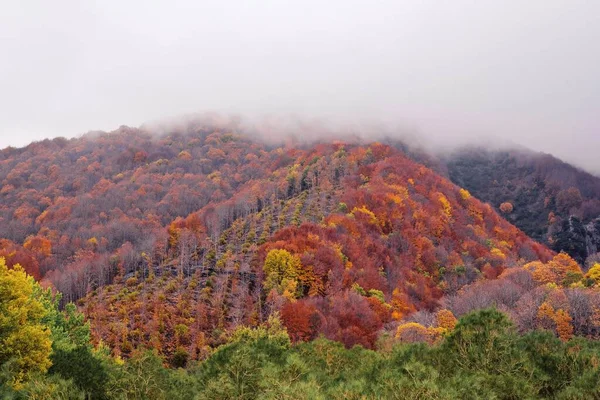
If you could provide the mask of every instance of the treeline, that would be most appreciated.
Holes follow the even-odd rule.
[[[291,346],[288,335],[276,318],[256,329],[242,328],[233,333],[228,343],[217,348],[206,360],[185,368],[171,369],[164,367],[164,360],[151,350],[137,352],[132,358],[126,361],[111,358],[100,350],[94,350],[82,358],[71,358],[72,364],[51,368],[48,374],[35,376],[17,391],[6,386],[2,393],[6,398],[21,399],[302,399],[520,399],[525,398],[588,399],[600,396],[599,342],[578,338],[564,343],[549,333],[540,331],[520,336],[506,316],[494,309],[487,309],[464,316],[452,332],[435,345],[415,344],[393,345],[383,337],[377,352],[358,346],[348,350],[340,343],[322,339]]]

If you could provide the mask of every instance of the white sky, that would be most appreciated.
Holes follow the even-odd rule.
[[[19,0],[0,3],[0,147],[24,144],[47,137],[77,135],[90,130],[112,130],[121,125],[138,126],[144,122],[187,113],[213,111],[245,113],[251,115],[295,113],[303,115],[390,121],[413,126],[437,142],[458,142],[478,138],[500,137],[555,155],[600,173],[600,0],[505,0],[441,1],[269,0],[75,1]]]

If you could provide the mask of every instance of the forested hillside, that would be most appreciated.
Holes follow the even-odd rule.
[[[353,357],[324,339],[339,342],[342,347],[386,351],[399,345],[434,357],[415,367],[432,379],[431,387],[417,390],[442,390],[447,379],[454,379],[434,355],[462,334],[454,329],[458,319],[495,306],[494,316],[510,343],[509,360],[518,346],[529,346],[519,335],[542,329],[548,332],[544,338],[567,352],[566,342],[577,336],[596,340],[600,335],[600,263],[585,270],[569,255],[552,251],[505,220],[493,207],[417,161],[429,157],[411,152],[400,142],[331,141],[267,143],[244,131],[195,122],[176,130],[157,132],[123,127],[115,132],[91,134],[75,139],[44,140],[22,149],[7,148],[0,153],[0,253],[9,268],[19,264],[43,286],[62,293],[54,307],[62,308],[75,301],[89,325],[84,348],[93,353],[102,350],[103,363],[128,361],[125,368],[135,368],[138,362],[152,362],[164,379],[191,379],[187,373],[173,377],[163,368],[198,367],[197,384],[205,388],[212,379],[231,379],[220,375],[232,356],[236,358],[239,335],[258,335],[274,323],[285,343],[276,348],[241,348],[241,352],[277,352],[277,366],[255,365],[257,376],[276,380],[296,368],[314,371],[326,367],[305,364],[313,346],[329,346],[342,357]],[[524,393],[559,392],[571,384],[571,380],[559,388],[528,387]],[[391,388],[362,387],[356,391],[375,398]],[[265,397],[264,383],[251,383],[250,398]],[[516,222],[520,203],[514,202],[512,215],[499,205],[503,213]],[[558,191],[555,200],[563,209],[570,198]],[[374,358],[389,356],[365,350],[353,350]],[[60,375],[77,383],[75,371]],[[592,207],[597,199],[591,191],[586,204]],[[443,396],[457,395],[458,385]],[[409,347],[416,342],[434,347]],[[38,369],[44,371],[56,358]],[[327,376],[338,376],[327,367]],[[451,164],[450,176],[457,179]]]
[[[533,238],[547,244],[556,251],[565,251],[583,265],[589,256],[588,267],[600,259],[596,253],[600,250],[600,178],[579,169],[561,161],[550,155],[522,149],[504,150],[490,150],[475,147],[462,149],[445,158],[448,175],[453,182],[468,189],[478,198],[493,205],[508,220]]]

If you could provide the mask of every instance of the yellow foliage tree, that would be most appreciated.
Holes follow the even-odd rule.
[[[504,263],[506,259],[506,255],[499,249],[495,247],[490,250],[490,261],[491,265],[496,267],[501,265],[504,264]]]
[[[415,322],[408,322],[398,326],[396,333],[396,339],[404,343],[413,343],[424,342],[432,344],[438,341],[446,331],[440,327],[427,327]]]
[[[17,389],[35,372],[45,373],[51,365],[50,357],[51,349],[50,330],[41,322],[47,312],[42,302],[35,298],[35,280],[24,272],[20,265],[16,265],[10,270],[6,265],[4,258],[0,258],[0,365],[7,365],[11,378],[9,384]]]
[[[459,193],[461,197],[463,200],[467,200],[471,198],[471,195],[469,191],[463,188],[462,187],[459,191]]]
[[[581,268],[567,253],[559,253],[551,260],[545,264],[538,261],[535,261],[525,265],[524,268],[532,272],[532,276],[536,281],[544,283],[553,283],[559,285],[563,285],[567,286],[583,277]]]
[[[449,201],[444,195],[440,193],[438,198],[441,204],[442,208],[443,215],[447,218],[451,218],[452,216],[452,209],[451,205]]]
[[[558,279],[557,284],[563,284],[570,274],[578,275],[582,275],[582,271],[578,263],[572,258],[567,254],[562,252],[558,254],[551,260],[548,263],[549,268],[555,273]]]
[[[547,267],[547,265],[539,261],[534,261],[525,265],[524,268],[532,273],[533,278],[537,281],[543,283],[554,283],[557,279],[556,275]]]
[[[557,333],[561,340],[566,341],[572,338],[574,329],[572,323],[571,324],[572,319],[568,312],[560,309],[554,314],[554,321],[556,325],[556,329]]]
[[[430,341],[429,333],[428,328],[418,323],[414,322],[408,322],[398,326],[396,333],[396,338],[405,343],[428,342]]]
[[[363,205],[362,207],[358,208],[359,207],[354,207],[351,213],[352,215],[357,216],[357,214],[362,214],[367,217],[366,218],[369,223],[374,225],[378,225],[380,223],[379,222],[375,214],[365,206]]]
[[[600,263],[595,263],[588,271],[585,276],[586,279],[590,281],[595,285],[596,285],[600,284]]]
[[[264,289],[268,292],[274,289],[280,294],[291,300],[298,297],[298,275],[301,268],[301,264],[300,259],[296,256],[283,249],[273,249],[267,254],[263,268],[265,274]]]
[[[554,308],[547,302],[543,302],[538,309],[537,315],[538,325],[545,329],[552,329],[554,324],[553,323],[555,315]]]
[[[437,323],[439,328],[442,328],[445,332],[453,330],[457,323],[457,319],[451,311],[446,309],[442,309],[436,313],[436,317]]]

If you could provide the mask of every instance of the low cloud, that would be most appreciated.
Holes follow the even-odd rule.
[[[0,146],[21,145],[48,137],[77,135],[90,130],[112,130],[121,125],[137,126],[174,115],[210,111],[220,115],[245,115],[243,121],[253,120],[258,129],[275,138],[282,126],[302,138],[347,131],[368,137],[377,130],[408,135],[430,147],[448,148],[475,143],[514,143],[551,154],[598,173],[600,82],[597,78],[600,3],[580,0],[448,2],[348,1],[223,1],[126,2],[110,0],[99,3],[57,4],[30,0],[3,5],[0,15],[0,44],[5,62],[0,64]]]

